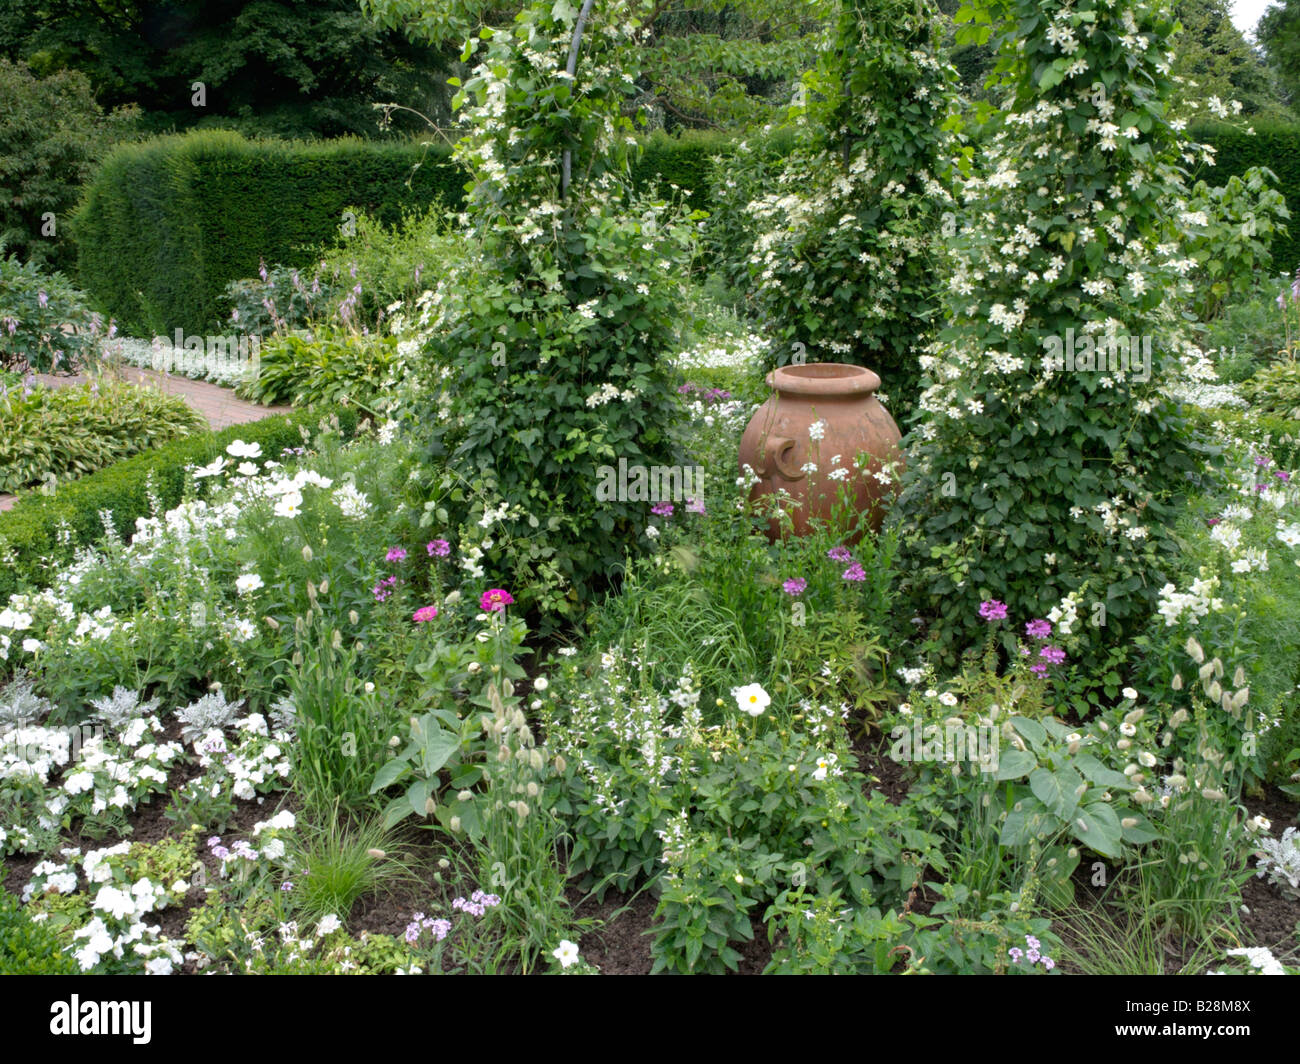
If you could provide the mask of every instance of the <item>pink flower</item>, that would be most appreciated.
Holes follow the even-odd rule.
[[[416,610],[413,615],[413,622],[420,623],[430,621],[438,616],[438,610],[436,606],[430,605]]]
[[[514,603],[515,601],[509,592],[501,589],[490,589],[481,596],[480,605],[481,609],[488,612],[495,612],[500,611],[505,607]]]
[[[674,511],[673,504],[666,502],[660,502],[651,507],[651,513],[658,516],[671,517]]]
[[[1276,471],[1274,475],[1276,477],[1284,482],[1289,482],[1290,478],[1289,472],[1285,471]]]
[[[803,578],[792,578],[785,581],[782,586],[784,591],[791,595],[796,596],[802,593],[807,587],[807,581]]]
[[[399,562],[406,559],[407,553],[405,549],[398,547],[393,547],[388,550],[386,556],[386,561],[391,562]]]
[[[426,544],[426,549],[429,556],[446,557],[450,552],[450,544],[444,539],[436,539]]]
[[[686,511],[702,515],[705,513],[705,505],[702,499],[688,500],[686,504]]]
[[[1030,667],[1030,671],[1040,676],[1045,676],[1047,673],[1047,666],[1038,662]]]
[[[850,561],[852,557],[850,552],[846,547],[838,546],[828,551],[827,556],[832,560],[840,562],[846,562]]]
[[[867,580],[866,574],[861,564],[855,561],[842,573],[842,578],[847,581],[859,582]]]
[[[1054,665],[1058,665],[1063,663],[1066,656],[1064,650],[1060,648],[1052,646],[1044,646],[1041,650],[1039,656],[1043,660]]]
[[[1007,608],[1005,604],[997,600],[987,600],[982,602],[979,608],[979,614],[981,618],[989,621],[1006,619],[1007,615]]]
[[[1044,639],[1050,636],[1052,631],[1052,627],[1051,623],[1043,619],[1035,619],[1026,623],[1026,633],[1031,637],[1035,639]]]

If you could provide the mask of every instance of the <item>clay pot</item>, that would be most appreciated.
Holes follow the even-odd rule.
[[[781,366],[766,376],[775,393],[754,413],[741,439],[739,454],[741,472],[747,464],[761,479],[751,488],[750,501],[783,488],[800,505],[792,511],[795,536],[808,534],[810,518],[829,519],[840,488],[846,483],[854,489],[856,511],[869,513],[870,529],[878,532],[886,510],[897,491],[897,475],[904,461],[897,424],[874,396],[881,383],[877,374],[862,366],[831,363]],[[894,483],[886,485],[872,475],[889,462],[895,465]],[[820,420],[826,426],[819,442],[810,440],[809,427]],[[828,475],[836,468],[848,469],[848,481],[831,480]],[[779,522],[773,520],[768,534],[773,541],[779,536]],[[869,455],[860,471],[855,465],[859,455]],[[816,473],[806,473],[803,467],[812,461],[817,467]],[[838,466],[831,464],[834,455],[840,455]]]

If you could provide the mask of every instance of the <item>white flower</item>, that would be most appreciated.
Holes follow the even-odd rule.
[[[225,471],[227,464],[224,457],[218,456],[213,462],[206,466],[196,469],[193,474],[195,479],[218,476]]]
[[[543,676],[539,676],[533,684],[535,690],[540,691],[545,691],[549,685],[549,681]]]
[[[1138,692],[1132,687],[1124,687],[1121,692],[1124,698],[1130,700],[1137,700],[1138,696]]]
[[[938,700],[944,705],[951,707],[958,705],[958,700],[956,696],[950,692],[945,692],[940,695]]]
[[[237,471],[240,475],[249,477],[257,475],[259,471],[255,463],[245,461],[240,463],[237,467]]]
[[[318,936],[323,937],[337,930],[342,926],[339,917],[334,914],[328,914],[319,923],[317,927]]]
[[[236,458],[256,459],[262,456],[260,444],[256,442],[250,444],[238,439],[233,441],[227,446],[226,453]]]
[[[562,940],[557,948],[551,954],[556,958],[564,969],[580,960],[579,948],[576,944],[568,940]]]
[[[246,573],[237,578],[235,585],[237,593],[246,595],[264,586],[263,581],[259,575],[255,573]]]
[[[275,505],[274,512],[277,517],[296,518],[301,512],[303,497],[298,491],[290,491],[282,495]]]
[[[739,708],[753,717],[759,717],[771,701],[770,697],[760,684],[754,683],[743,687],[732,688],[731,693]]]

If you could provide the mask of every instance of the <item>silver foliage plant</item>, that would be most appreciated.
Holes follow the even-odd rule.
[[[182,724],[182,735],[186,742],[192,742],[210,730],[226,728],[236,720],[244,701],[228,702],[223,691],[219,690],[202,697],[182,709],[177,710],[175,715]]]
[[[52,708],[51,703],[35,694],[33,681],[25,674],[19,673],[0,693],[0,729],[11,727],[23,727],[45,716]]]
[[[158,709],[159,699],[155,698],[144,703],[140,703],[140,693],[124,686],[117,685],[109,697],[91,700],[97,716],[108,726],[115,730],[123,728],[133,720],[153,714]]]

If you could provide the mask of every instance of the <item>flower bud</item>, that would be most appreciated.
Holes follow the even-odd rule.
[[[1176,692],[1182,690],[1183,686],[1183,681],[1180,674],[1175,674],[1172,679],[1171,684],[1171,688]]]
[[[1131,817],[1126,817],[1121,819],[1121,826],[1127,829],[1132,828],[1137,826],[1138,822],[1137,818]]]
[[[319,589],[319,593],[323,595],[327,594],[329,587],[329,582],[327,578],[321,582]]]
[[[1223,693],[1222,688],[1218,681],[1214,680],[1210,684],[1207,690],[1207,693],[1211,701],[1219,702]]]
[[[348,617],[351,624],[355,625],[359,623],[359,613],[354,609],[349,611]]]
[[[499,747],[497,756],[498,762],[508,762],[511,757],[511,753],[509,747],[503,744]]]
[[[432,816],[435,812],[437,807],[434,799],[431,796],[426,799],[425,808],[425,812],[427,816]]]
[[[453,590],[444,597],[444,604],[448,606],[456,604],[461,599],[461,594],[459,590]]]
[[[279,630],[281,626],[279,622],[275,618],[268,615],[263,618],[266,623],[274,630]]]
[[[468,790],[460,790],[457,795],[457,800],[461,802],[467,802],[472,800],[474,796],[472,792]]]
[[[567,768],[567,763],[565,759],[562,755],[557,755],[554,763],[556,771],[563,774]]]
[[[1194,638],[1189,636],[1185,648],[1187,653],[1200,665],[1204,660],[1204,653],[1198,642]]]
[[[1136,708],[1125,715],[1124,720],[1127,723],[1135,724],[1141,720],[1145,714],[1145,710],[1141,708]]]
[[[461,828],[461,820],[459,816],[451,816],[449,823],[450,830],[454,833],[460,832]]]
[[[304,545],[302,552],[302,556],[305,562],[311,562],[314,556],[310,545]]]
[[[386,852],[377,848],[371,848],[367,850],[367,855],[376,860],[380,860],[386,857]]]
[[[526,787],[526,792],[529,798],[536,798],[541,790],[535,782],[530,781]]]

